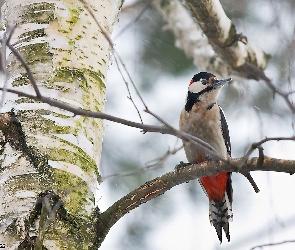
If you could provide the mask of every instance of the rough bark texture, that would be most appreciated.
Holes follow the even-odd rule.
[[[98,171],[101,150],[103,127],[102,120],[77,116],[67,111],[23,97],[7,93],[0,119],[0,128],[2,135],[1,147],[0,188],[0,242],[5,244],[6,248],[14,249],[21,245],[35,244],[37,248],[58,249],[87,249],[91,247],[94,236],[91,217],[95,206],[95,195],[100,178]],[[110,45],[88,11],[92,11],[106,34],[110,34],[122,2],[118,1],[102,1],[90,0],[86,9],[82,1],[52,1],[24,0],[20,1],[8,0],[1,9],[8,27],[17,25],[10,42],[22,56],[30,68],[38,85],[41,94],[73,106],[98,112],[103,111],[105,102],[105,76],[110,55],[109,51]],[[11,52],[7,59],[9,76],[7,87],[34,95],[34,89],[24,68]]]

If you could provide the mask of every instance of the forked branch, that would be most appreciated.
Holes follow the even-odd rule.
[[[142,204],[163,194],[175,186],[205,176],[211,175],[215,173],[223,171],[230,172],[237,172],[239,162],[240,162],[242,158],[230,159],[230,164],[220,161],[209,161],[184,167],[177,167],[174,171],[167,173],[148,182],[126,195],[111,206],[104,212],[98,215],[96,228],[97,234],[95,246],[99,247],[110,229],[118,220],[128,213]],[[267,157],[265,155],[263,164],[258,167],[259,157],[251,158],[246,161],[240,171],[240,173],[254,171],[271,171],[284,172],[292,174],[295,172],[295,161],[291,160],[284,160]]]

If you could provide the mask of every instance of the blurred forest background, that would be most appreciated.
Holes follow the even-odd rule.
[[[281,173],[256,172],[252,174],[262,192],[256,194],[246,179],[239,174],[233,174],[234,201],[233,205],[234,221],[230,224],[231,244],[225,242],[220,245],[214,229],[210,224],[208,216],[208,201],[197,180],[178,186],[161,196],[141,206],[127,215],[114,225],[100,249],[106,250],[127,249],[131,250],[146,249],[160,250],[193,249],[250,249],[258,245],[295,239],[295,216],[293,192],[295,188],[295,176]],[[178,129],[179,114],[184,104],[188,84],[193,75],[199,71],[177,46],[172,32],[167,29],[160,13],[152,7],[150,0],[131,1],[127,0],[124,5],[112,38],[116,49],[122,58],[149,109]],[[101,170],[104,180],[100,188],[101,192],[98,204],[103,211],[121,197],[149,180],[172,170],[181,161],[186,161],[183,149],[171,155],[163,162],[158,159],[169,151],[181,147],[181,141],[172,136],[151,133],[143,134],[140,130],[105,121],[105,132]],[[279,89],[289,92],[292,98],[295,87],[295,0],[274,1],[270,0],[221,0],[224,11],[236,26],[237,32],[247,36],[248,41],[258,46],[272,56],[265,72]],[[294,136],[294,116],[281,97],[274,95],[264,82],[238,78],[233,77],[233,82],[223,89],[218,101],[225,113],[230,131],[233,157],[241,157],[252,143],[267,137],[282,136]],[[114,62],[110,65],[108,78],[106,113],[135,121],[141,121],[131,101],[127,98],[128,94],[125,84],[118,70],[117,66]],[[263,145],[265,155],[285,159],[295,159],[295,142],[268,142]],[[143,106],[132,89],[132,96],[146,124],[160,124],[154,118],[143,112]],[[295,249],[295,243],[286,243],[269,249]]]

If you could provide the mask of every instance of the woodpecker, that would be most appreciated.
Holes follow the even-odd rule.
[[[223,80],[217,80],[216,76],[210,73],[205,72],[201,72],[193,76],[189,84],[185,107],[181,112],[179,124],[180,130],[192,135],[208,143],[217,151],[219,155],[225,159],[231,156],[231,147],[228,127],[223,110],[217,103],[217,97],[221,88],[231,80],[231,78]],[[222,242],[222,227],[229,243],[230,240],[229,223],[233,219],[232,206],[232,201],[233,195],[231,179],[231,173],[225,172],[221,172],[213,175],[200,178],[199,181],[202,187],[209,199],[209,219],[211,224],[215,227],[220,243]],[[200,149],[194,144],[190,142],[183,141],[185,153],[189,163],[196,164],[210,160],[213,158]]]

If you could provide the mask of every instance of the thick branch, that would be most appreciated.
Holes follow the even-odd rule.
[[[167,23],[167,25],[165,25],[165,29],[169,29],[173,32],[175,39],[175,46],[184,51],[184,52],[188,58],[192,58],[195,66],[201,71],[215,72],[221,76],[229,76],[230,67],[219,58],[214,51],[212,47],[209,43],[207,38],[200,27],[195,21],[185,7],[177,0],[163,1],[157,0],[153,0],[153,5],[159,12]]]
[[[246,37],[236,32],[235,26],[227,16],[218,0],[186,0],[185,2],[187,7],[190,11],[192,16],[197,20],[198,24],[192,21],[188,13],[185,12],[183,7],[178,0],[162,1],[158,0],[154,0],[154,5],[163,15],[168,24],[168,26],[173,32],[176,38],[176,42],[177,46],[184,50],[187,56],[193,57],[195,65],[201,70],[211,71],[220,75],[228,75],[232,73],[242,77],[259,80],[264,80],[268,87],[275,93],[282,97],[292,112],[295,113],[295,107],[289,99],[289,93],[285,93],[277,88],[265,74],[263,70],[265,69],[268,60],[270,56],[266,54],[258,47],[248,42]],[[219,56],[215,57],[214,51]],[[206,38],[203,37],[203,32],[206,36]]]
[[[248,77],[246,78],[261,79],[260,75],[264,75],[262,70],[266,67],[268,56],[258,47],[247,42],[246,38],[240,34],[236,33],[235,25],[231,21],[226,15],[219,1],[213,0],[186,0],[186,3],[193,16],[197,19],[198,23],[207,37],[214,50],[219,56],[224,61],[233,69],[239,72],[243,76]]]
[[[98,216],[97,224],[96,228],[97,232],[97,238],[96,247],[99,247],[112,226],[121,218],[132,210],[152,199],[164,193],[173,187],[186,182],[205,176],[211,175],[215,173],[223,171],[230,172],[236,172],[241,158],[239,158],[230,160],[230,164],[219,161],[210,161],[185,167],[176,168],[176,170],[156,178],[146,183],[128,194],[119,200]],[[292,174],[295,172],[295,160],[285,160],[265,157],[262,166],[259,162],[259,158],[254,158],[248,159],[240,170],[241,173],[246,173],[250,171],[255,171],[259,170],[264,171],[269,171],[284,172]]]

